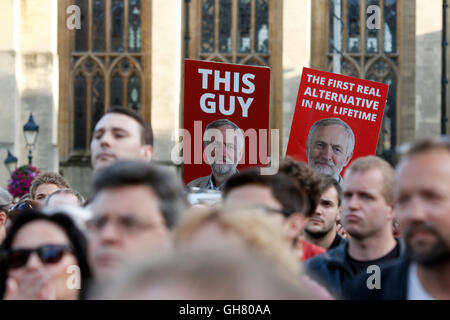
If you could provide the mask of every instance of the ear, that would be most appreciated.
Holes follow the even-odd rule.
[[[0,227],[3,226],[5,226],[7,220],[7,216],[5,212],[4,211],[0,211]]]
[[[342,218],[342,209],[343,208],[339,207],[338,212],[336,217],[336,221],[340,221]]]
[[[388,214],[388,217],[390,221],[393,221],[395,219],[396,215],[395,206],[393,201],[389,206],[390,206],[390,210]]]
[[[153,156],[153,147],[150,145],[143,145],[141,150],[143,157],[143,159],[147,161],[151,161]]]

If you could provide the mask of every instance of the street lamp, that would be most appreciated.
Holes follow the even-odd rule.
[[[17,168],[18,159],[8,150],[7,158],[4,161],[4,163],[8,170],[10,174],[11,175],[13,171]]]
[[[31,112],[28,121],[24,126],[23,129],[28,150],[28,156],[29,164],[31,167],[32,163],[32,153],[31,149],[32,149],[36,142],[39,130],[39,127],[34,121],[32,113]]]

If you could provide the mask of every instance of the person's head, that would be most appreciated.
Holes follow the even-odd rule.
[[[259,168],[251,168],[238,173],[230,178],[226,183],[223,192],[223,201],[225,205],[229,207],[246,208],[261,208],[268,212],[273,213],[282,220],[285,226],[288,239],[293,242],[300,234],[309,217],[309,204],[307,196],[304,192],[292,178],[280,172],[275,175],[261,175]]]
[[[20,215],[13,224],[3,244],[6,255],[0,269],[0,296],[4,299],[7,289],[7,281],[15,283],[16,290],[30,289],[25,288],[30,280],[37,285],[41,280],[54,299],[75,299],[84,298],[90,276],[90,271],[87,260],[86,240],[83,234],[69,217],[62,213],[58,213],[51,215],[46,215],[36,210],[30,210]],[[12,294],[13,287],[9,287],[9,294]],[[69,281],[74,286],[68,286]]]
[[[321,187],[320,200],[311,219],[305,228],[305,232],[312,238],[323,238],[331,232],[336,232],[336,222],[340,220],[341,216],[341,204],[342,190],[338,182],[333,177],[325,177]]]
[[[129,108],[119,107],[112,107],[106,113],[97,123],[92,136],[91,145],[91,163],[94,170],[111,164],[120,159],[133,159],[147,161],[151,161],[153,154],[153,134],[151,126],[137,113],[133,110]]]
[[[42,213],[49,215],[52,215],[56,213],[62,213],[70,217],[81,231],[87,233],[87,227],[88,221],[92,220],[92,213],[89,209],[82,207],[68,204],[64,203],[60,206],[50,207],[45,207],[41,209]]]
[[[91,244],[92,263],[96,276],[108,278],[115,273],[124,259],[133,256],[165,250],[170,246],[170,229],[174,226],[186,203],[184,192],[181,182],[173,175],[164,169],[142,161],[130,160],[123,160],[98,170],[94,177],[94,195],[89,207],[93,213],[93,217],[88,226],[91,237],[90,246]]]
[[[282,160],[279,165],[279,172],[283,173],[287,175],[293,179],[297,184],[299,189],[307,196],[307,200],[309,200],[305,202],[305,214],[308,216],[312,216],[320,200],[321,189],[321,185],[323,181],[323,175],[317,173],[310,167],[305,163],[300,161],[296,161],[289,157]]]
[[[33,181],[31,185],[30,190],[31,199],[38,201],[43,205],[47,196],[59,189],[70,188],[70,186],[66,179],[59,174],[55,172],[46,172],[36,177]]]
[[[70,205],[71,206],[77,206],[82,207],[85,201],[83,196],[77,191],[69,188],[65,188],[63,189],[59,189],[52,193],[46,198],[45,203],[45,207],[57,208],[57,207]]]
[[[286,237],[283,226],[279,221],[274,219],[274,215],[260,210],[253,209],[209,208],[211,209],[190,210],[180,222],[173,234],[175,247],[192,247],[201,249],[214,248],[226,243],[237,247],[241,246],[247,249],[267,258],[281,273],[291,277],[298,278],[301,270],[300,262],[292,249],[291,244]]]
[[[16,202],[20,202],[26,200],[32,199],[31,196],[31,194],[29,193],[27,193],[25,194],[19,198],[20,199]]]
[[[188,300],[273,300],[282,299],[286,300],[311,299],[321,299],[316,294],[304,288],[298,284],[298,279],[285,279],[265,258],[248,251],[227,246],[210,250],[200,250],[191,248],[178,251],[171,255],[140,261],[129,268],[112,282],[100,289],[96,297],[100,299],[139,300],[154,300],[165,299]]]
[[[370,237],[393,237],[392,230],[393,221],[395,217],[393,206],[393,192],[394,170],[388,162],[379,157],[373,156],[367,156],[355,160],[346,171],[343,186],[342,215],[342,224],[346,231],[355,239],[362,239]]]
[[[4,239],[6,235],[6,225],[8,217],[9,211],[13,201],[13,197],[9,194],[9,192],[0,187],[0,244]]]
[[[224,176],[234,171],[237,167],[238,163],[243,155],[244,147],[244,138],[242,130],[234,123],[226,119],[221,119],[212,122],[207,125],[203,138],[205,151],[208,156],[208,161],[211,167],[213,174],[220,176]]]
[[[336,118],[329,118],[319,120],[313,124],[308,135],[306,148],[306,152],[308,160],[308,164],[316,171],[323,174],[329,175],[337,179],[344,167],[348,164],[352,157],[355,144],[355,137],[353,132],[349,125],[340,119]]]
[[[420,141],[410,145],[400,148],[401,154],[401,159],[396,169],[394,196],[396,209],[399,222],[399,227],[407,246],[407,251],[414,261],[425,267],[433,267],[450,263],[450,141],[450,137],[446,136],[437,139]]]

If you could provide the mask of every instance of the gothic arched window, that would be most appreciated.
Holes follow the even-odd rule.
[[[266,66],[270,65],[269,42],[269,12],[270,0],[202,0],[200,9],[201,11],[201,44],[198,57],[202,59],[241,64],[261,65]]]
[[[62,129],[70,142],[62,151],[63,157],[74,153],[85,152],[89,149],[89,143],[94,126],[104,113],[107,108],[114,105],[126,106],[140,112],[148,122],[150,114],[149,97],[149,85],[148,68],[150,60],[146,40],[146,20],[149,15],[150,0],[65,0],[65,5],[76,4],[81,10],[81,29],[70,31],[66,34],[63,42],[68,48],[60,48],[60,52],[68,57],[66,69],[68,88],[62,87],[65,96],[61,96],[60,107],[61,112],[65,112],[64,117],[70,121],[63,122]]]
[[[398,65],[399,57],[397,50],[397,0],[341,0],[342,32],[342,51],[341,70],[342,74],[385,83],[390,86],[378,144],[377,153],[387,155],[393,151],[396,145],[396,121]],[[328,70],[332,71],[332,55],[334,51],[334,28],[333,24],[334,14],[334,0],[329,0],[329,38]]]
[[[188,58],[239,64],[265,66],[271,67],[271,91],[270,110],[271,128],[282,128],[282,86],[283,82],[282,59],[282,9],[282,1],[276,0],[193,0],[190,6],[190,32],[193,36],[189,44]]]

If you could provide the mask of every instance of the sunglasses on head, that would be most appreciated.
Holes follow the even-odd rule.
[[[22,267],[27,264],[29,258],[32,253],[36,252],[42,263],[47,264],[55,264],[59,262],[63,257],[66,252],[72,252],[71,248],[67,245],[44,245],[39,247],[31,249],[21,249],[11,250],[8,254],[6,259],[7,263],[7,267],[10,269],[14,269]]]

